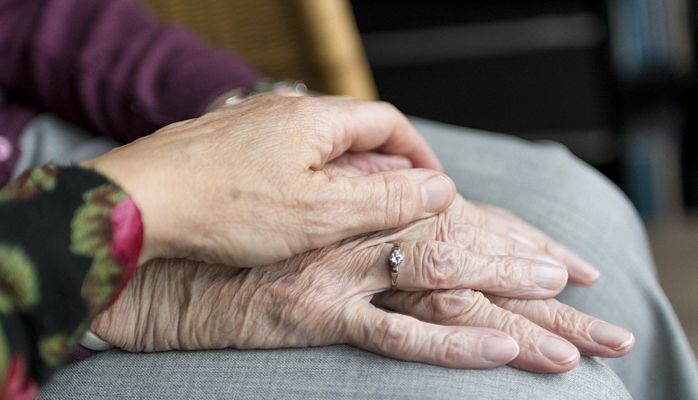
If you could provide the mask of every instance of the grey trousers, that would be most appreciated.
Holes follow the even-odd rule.
[[[585,357],[576,369],[568,373],[552,375],[534,374],[507,367],[485,370],[455,370],[389,359],[345,345],[306,349],[197,351],[148,354],[131,354],[114,350],[62,368],[43,389],[40,399],[286,399],[374,398],[389,399],[628,399],[698,399],[698,370],[695,359],[674,313],[657,281],[643,226],[632,206],[620,191],[602,176],[575,158],[564,147],[551,143],[531,143],[509,137],[443,125],[419,119],[412,120],[431,143],[464,197],[507,208],[580,254],[603,271],[600,280],[591,288],[568,287],[558,299],[581,310],[628,328],[635,333],[637,342],[633,351],[624,358],[604,361]],[[110,146],[104,139],[93,139],[50,116],[42,116],[31,124],[23,136],[24,167],[52,159],[57,162],[77,161]],[[45,148],[50,135],[51,149]]]

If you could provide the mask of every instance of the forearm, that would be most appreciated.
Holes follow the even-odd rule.
[[[166,124],[200,115],[211,102],[223,93],[236,87],[249,86],[258,79],[257,74],[241,59],[227,52],[208,49],[194,36],[182,29],[165,26],[157,22],[129,0],[29,0],[0,0],[0,57],[3,61],[0,79],[2,88],[89,130],[106,134],[123,141],[129,141],[149,133]]]
[[[135,269],[142,244],[142,229],[139,211],[128,195],[117,186],[95,172],[75,167],[65,168],[43,166],[29,171],[0,191],[0,262],[2,285],[0,291],[0,347],[0,368],[3,398],[13,398],[22,390],[32,390],[32,382],[43,383],[64,360],[69,351],[76,345],[91,318],[116,299]]]

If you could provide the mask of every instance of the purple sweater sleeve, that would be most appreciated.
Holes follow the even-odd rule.
[[[166,124],[200,115],[208,104],[223,93],[236,87],[249,86],[258,79],[257,73],[242,59],[228,52],[208,48],[192,34],[182,29],[160,24],[130,0],[0,0],[0,136],[13,142],[30,117],[40,111],[50,111],[84,128],[127,142],[147,134]],[[2,173],[13,166],[14,156],[0,161],[0,186],[7,179]]]

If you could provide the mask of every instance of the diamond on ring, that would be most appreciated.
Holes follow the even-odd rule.
[[[399,244],[395,244],[391,254],[389,258],[389,262],[391,266],[391,275],[392,281],[391,290],[394,291],[397,289],[397,281],[399,272],[399,268],[403,261],[403,258]]]

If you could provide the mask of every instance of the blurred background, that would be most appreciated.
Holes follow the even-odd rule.
[[[698,348],[698,112],[698,67],[696,58],[698,31],[698,0],[429,0],[350,0],[380,97],[397,105],[403,112],[454,124],[507,133],[534,140],[549,139],[564,143],[571,151],[607,175],[627,193],[645,219],[662,284],[691,340],[695,352]]]
[[[452,124],[511,134],[533,140],[555,140],[567,146],[571,151],[606,175],[626,192],[646,222],[662,285],[681,319],[694,349],[698,350],[698,190],[698,59],[698,0],[327,0],[141,0],[163,19],[190,26],[214,45],[226,46],[244,55],[262,72],[272,77],[305,80],[310,90],[390,101],[406,113]]]
[[[698,89],[695,62],[697,18],[694,0],[469,0],[432,0],[427,3],[417,0],[351,0],[357,22],[380,97],[395,104],[405,112],[441,121],[534,139],[549,139],[561,142],[624,188],[648,222],[657,222],[683,215],[687,209],[698,206],[698,164],[694,155],[698,150],[698,139],[691,132],[698,119],[693,109]]]

